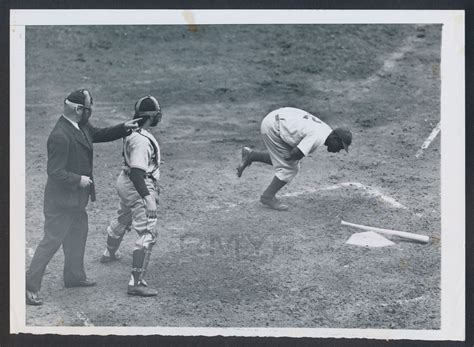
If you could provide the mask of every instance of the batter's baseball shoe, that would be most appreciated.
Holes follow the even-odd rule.
[[[281,203],[276,197],[272,197],[270,198],[263,195],[260,198],[260,202],[265,205],[272,209],[280,211],[287,211],[289,207],[288,206]]]
[[[150,288],[144,283],[140,281],[139,283],[135,285],[130,285],[129,283],[127,293],[129,295],[141,296],[146,297],[155,296],[159,293],[155,290]]]
[[[117,261],[122,258],[122,253],[121,255],[120,251],[116,251],[115,253],[111,254],[110,253],[106,251],[101,257],[100,260],[101,263],[109,263],[115,261]]]
[[[245,169],[247,167],[251,165],[250,159],[250,155],[252,151],[249,147],[243,147],[242,150],[242,156],[241,161],[237,168],[237,176],[240,177]]]
[[[39,297],[37,292],[26,290],[26,304],[29,305],[38,306],[43,304],[43,302]]]

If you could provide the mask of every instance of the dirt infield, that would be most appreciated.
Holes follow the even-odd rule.
[[[390,25],[224,25],[220,26],[158,26],[28,27],[26,34],[26,264],[43,235],[42,199],[46,178],[46,139],[61,111],[63,98],[71,91],[85,86],[93,92],[95,106],[92,121],[96,126],[108,126],[130,118],[135,100],[148,92],[158,97],[164,112],[163,122],[154,132],[161,145],[163,157],[159,236],[148,273],[148,282],[159,290],[157,298],[126,297],[134,235],[128,232],[121,249],[125,257],[118,263],[102,265],[98,262],[105,245],[105,229],[118,204],[114,183],[121,167],[121,141],[95,145],[94,167],[98,201],[89,205],[89,233],[85,261],[88,276],[99,281],[96,288],[65,289],[62,280],[63,255],[59,251],[48,267],[41,292],[45,305],[26,309],[26,325],[67,326],[294,327],[440,329],[440,143],[438,135],[419,159],[415,155],[440,119],[440,26]],[[271,110],[284,106],[298,107],[310,111],[332,126],[348,126],[355,136],[349,154],[331,154],[321,149],[302,161],[301,174],[282,191],[282,199],[292,207],[288,213],[269,210],[258,203],[259,196],[272,177],[272,168],[254,163],[238,179],[235,171],[243,145],[264,149],[259,133],[260,120]],[[431,243],[424,245],[393,238],[396,246],[374,249],[345,245],[345,241],[356,231],[340,225],[341,219],[356,223],[430,235]]]

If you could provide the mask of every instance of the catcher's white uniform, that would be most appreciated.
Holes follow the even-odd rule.
[[[146,214],[146,207],[144,201],[137,191],[133,183],[128,176],[131,168],[137,168],[146,171],[145,183],[150,194],[157,199],[159,193],[157,183],[160,176],[160,148],[158,142],[152,134],[143,128],[133,132],[128,136],[124,138],[123,148],[124,164],[123,169],[117,180],[116,188],[120,199],[120,204],[117,218],[112,221],[107,229],[109,236],[117,239],[122,237],[126,230],[131,229],[135,230],[139,235],[135,245],[135,249],[143,249],[156,242],[157,233],[156,228],[156,220],[150,220]]]
[[[298,147],[301,152],[306,156],[311,153],[324,143],[332,130],[328,125],[313,115],[303,110],[290,107],[286,107],[272,111],[262,120],[261,127],[262,138],[269,153],[278,179],[282,181],[289,182],[295,177],[299,170],[299,160],[294,160],[288,161],[284,159],[294,147]]]

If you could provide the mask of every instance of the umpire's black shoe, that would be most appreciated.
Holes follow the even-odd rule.
[[[84,279],[86,280],[82,280],[74,282],[69,283],[65,283],[65,287],[67,288],[76,287],[91,287],[96,285],[96,281],[88,280],[90,279]]]
[[[33,292],[28,290],[26,290],[26,304],[29,305],[38,306],[43,304],[43,302],[39,297],[37,292]]]

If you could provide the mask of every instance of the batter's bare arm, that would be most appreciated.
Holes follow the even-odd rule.
[[[297,146],[291,150],[289,155],[285,156],[285,158],[284,159],[288,161],[297,160],[303,159],[304,155]]]

